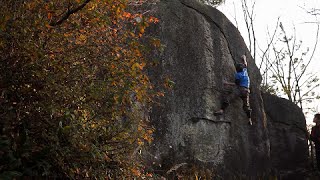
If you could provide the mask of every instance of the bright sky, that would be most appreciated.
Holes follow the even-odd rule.
[[[309,22],[320,22],[320,10],[318,17],[310,15],[305,10],[320,9],[320,0],[248,0],[247,3],[250,9],[254,1],[255,1],[254,13],[255,15],[254,23],[256,36],[260,47],[266,47],[267,29],[272,33],[275,28],[278,17],[279,17],[288,35],[293,33],[293,27],[297,28],[296,29],[297,40],[301,40],[304,49],[313,47],[316,40],[316,33],[317,25]],[[225,3],[219,6],[218,9],[224,13],[238,28],[247,43],[248,38],[247,31],[243,17],[241,5],[241,0],[225,0]],[[320,41],[313,59],[312,66],[310,66],[310,71],[314,72],[318,72],[320,78]],[[310,105],[320,113],[320,100],[314,100]],[[306,114],[307,124],[312,124],[313,114]],[[320,87],[318,91],[320,94]]]

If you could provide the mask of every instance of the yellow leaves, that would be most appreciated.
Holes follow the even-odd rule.
[[[45,27],[48,27],[46,28],[51,29],[53,27],[51,26],[47,23],[45,23]]]
[[[36,1],[30,1],[26,3],[26,6],[28,10],[32,10],[36,7],[37,3]]]
[[[129,34],[131,37],[135,37],[136,36],[133,32],[129,32]]]
[[[131,68],[132,70],[139,69],[139,70],[143,70],[143,69],[145,65],[145,63],[134,63]]]
[[[150,129],[146,131],[148,132],[147,133],[150,135],[152,135],[152,134],[154,131]]]
[[[120,3],[119,6],[121,9],[125,9],[126,8],[126,4],[122,3]]]
[[[85,35],[81,34],[76,38],[76,39],[75,43],[79,45],[84,44],[86,43],[87,39],[87,37]]]
[[[71,128],[71,126],[66,126],[64,127],[63,127],[62,131],[64,132],[62,133],[66,133],[65,134],[70,132]]]
[[[80,116],[82,117],[84,122],[86,122],[90,117],[90,112],[88,110],[84,109],[82,110],[80,110],[78,111]]]
[[[96,3],[95,3],[90,3],[89,7],[87,8],[91,11],[93,10],[96,9],[97,5]]]
[[[4,15],[0,15],[0,30],[4,31],[6,26],[9,19],[11,19],[11,15],[9,14],[2,14]]]
[[[139,31],[139,37],[142,37],[145,31],[145,28],[143,27],[141,27]]]
[[[137,143],[140,147],[141,146],[145,143],[139,138],[137,139]]]
[[[153,139],[152,135],[154,131],[154,130],[146,126],[148,125],[144,124],[140,124],[138,127],[138,131],[141,135],[139,136],[142,138],[138,138],[137,142],[139,146],[143,145],[145,141],[149,143],[151,143]]]
[[[147,141],[149,143],[151,143],[153,139],[151,135],[149,134],[144,134],[143,139]]]
[[[119,6],[116,10],[116,13],[119,17],[122,10],[121,10]]]
[[[160,39],[151,39],[150,42],[154,47],[159,48],[161,46],[161,42]]]

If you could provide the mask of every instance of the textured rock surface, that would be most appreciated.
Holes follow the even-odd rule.
[[[289,171],[293,171],[307,168],[308,158],[308,147],[306,133],[306,124],[304,115],[298,106],[289,101],[270,94],[263,94],[264,105],[266,114],[267,114],[269,135],[271,148],[271,152],[272,168],[281,172]]]
[[[175,83],[173,89],[167,91],[159,106],[154,107],[151,114],[151,119],[156,129],[154,143],[146,155],[149,163],[153,165],[154,170],[163,174],[180,164],[194,164],[214,170],[218,170],[224,176],[243,174],[253,176],[264,174],[270,170],[270,162],[269,141],[267,134],[266,118],[264,114],[263,104],[259,87],[261,76],[248,51],[243,39],[238,31],[221,12],[211,7],[203,5],[193,0],[162,0],[159,7],[160,25],[157,30],[165,48],[161,55],[159,66],[151,73],[154,78],[160,80],[168,77]],[[213,117],[213,111],[220,108],[222,85],[222,80],[233,81],[235,69],[234,64],[239,61],[242,54],[248,55],[249,71],[252,85],[250,97],[250,101],[253,111],[253,117],[254,126],[248,126],[246,116],[242,109],[242,104],[239,98],[230,106],[222,117]]]

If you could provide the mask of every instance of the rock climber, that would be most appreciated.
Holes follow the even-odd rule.
[[[214,113],[215,116],[222,115],[231,102],[238,97],[242,98],[243,105],[243,109],[248,117],[249,125],[252,125],[251,116],[251,110],[249,100],[250,89],[249,91],[250,85],[250,79],[248,75],[247,68],[247,62],[246,57],[247,56],[243,55],[241,57],[242,63],[238,63],[236,64],[235,83],[227,82],[223,82],[224,86],[223,99],[221,107],[221,109],[215,112]]]

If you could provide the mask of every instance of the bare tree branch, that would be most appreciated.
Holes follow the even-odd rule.
[[[278,30],[280,17],[278,17],[275,30],[274,31],[272,36],[270,38],[270,34],[268,30],[268,35],[270,39],[270,42],[269,42],[265,51],[262,51],[263,53],[261,57],[261,62],[259,66],[259,68],[260,70],[264,61],[264,59],[266,55],[266,54],[269,50],[271,46],[272,42],[273,43],[277,30]]]
[[[57,21],[56,22],[52,22],[48,25],[52,26],[56,26],[60,25],[66,20],[71,16],[69,15],[71,15],[79,11],[85,7],[91,0],[87,0],[84,2],[79,6],[75,8],[70,10],[69,7],[66,13]]]
[[[318,42],[319,34],[320,25],[318,23],[317,28],[317,30],[315,44],[311,55],[307,64],[304,69],[301,73],[299,77],[298,78],[299,81],[304,74],[307,68],[310,64],[311,60],[312,61],[315,51],[317,47]]]

